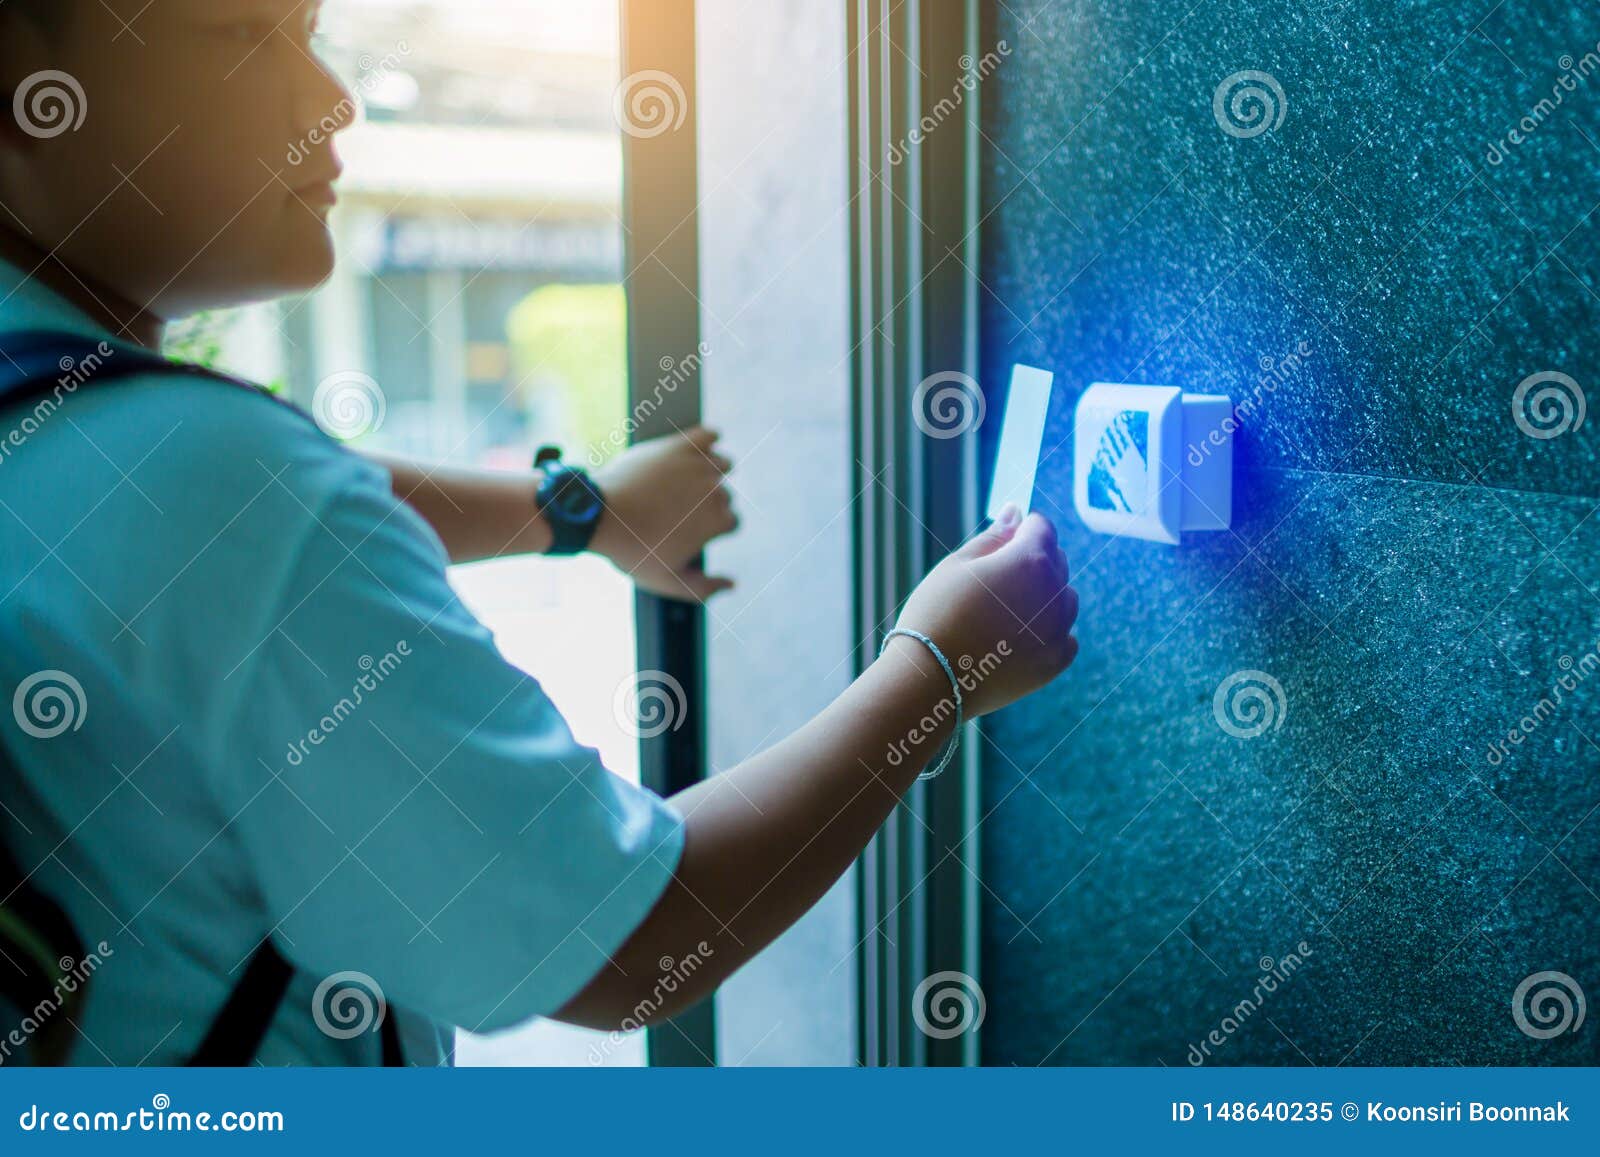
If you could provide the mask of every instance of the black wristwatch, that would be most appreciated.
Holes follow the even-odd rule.
[[[562,464],[560,447],[545,446],[538,449],[533,466],[544,474],[536,496],[536,506],[551,527],[553,538],[552,545],[545,553],[559,556],[576,555],[587,549],[605,509],[604,496],[584,469]]]

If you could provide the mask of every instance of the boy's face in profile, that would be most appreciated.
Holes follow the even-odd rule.
[[[339,167],[327,129],[351,123],[354,99],[320,62],[312,42],[321,0],[50,0],[71,13],[41,26],[16,9],[21,0],[0,0],[0,222],[90,281],[163,318],[309,288],[328,276],[334,255],[326,220]]]

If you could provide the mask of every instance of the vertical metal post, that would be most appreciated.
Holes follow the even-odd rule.
[[[624,151],[623,217],[629,352],[630,407],[636,441],[691,427],[700,421],[701,385],[697,352],[700,344],[696,87],[694,0],[621,0],[622,66],[616,104]],[[682,686],[688,708],[682,725],[641,742],[641,776],[647,787],[668,796],[704,778],[706,743],[704,614],[698,607],[641,594],[637,599],[638,660],[641,671],[662,672]],[[668,1024],[648,1030],[648,1055],[652,1066],[698,1066],[716,1063],[714,1002],[710,1000]],[[670,392],[658,389],[663,364],[673,365],[677,385]]]
[[[976,373],[977,86],[967,84],[979,38],[977,0],[849,0],[855,434],[858,665],[868,664],[903,600],[927,569],[976,527],[975,438],[934,439],[922,435],[913,417],[917,386],[932,373]],[[941,1040],[919,1031],[911,1006],[918,984],[934,972],[961,971],[977,979],[975,843],[966,837],[976,818],[976,731],[970,730],[961,762],[939,779],[915,788],[863,856],[860,883],[861,1062],[870,1065],[972,1064],[977,1060],[976,1035]]]

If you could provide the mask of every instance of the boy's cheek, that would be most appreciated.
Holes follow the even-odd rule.
[[[145,157],[134,179],[147,198],[145,225],[167,243],[193,253],[210,241],[234,259],[244,256],[240,246],[273,245],[270,228],[289,192],[279,179],[290,142],[287,116],[274,115],[288,101],[246,101],[244,90],[228,84],[226,101],[208,101],[173,110],[165,100],[146,110],[132,135],[147,143]]]
[[[302,206],[295,204],[286,188],[253,156],[215,147],[186,125],[141,165],[109,165],[104,156],[85,155],[78,171],[93,170],[93,181],[68,178],[67,185],[81,184],[70,205],[63,201],[59,233],[69,239],[62,256],[134,302],[166,316],[248,302],[315,285],[326,276],[332,253],[325,226]],[[101,188],[105,176],[95,168],[102,165],[114,174],[109,188]],[[117,167],[132,178],[117,186]]]

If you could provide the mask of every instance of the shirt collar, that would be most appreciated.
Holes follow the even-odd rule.
[[[24,330],[49,330],[98,339],[116,340],[112,332],[37,278],[29,275],[14,265],[0,258],[0,332],[18,332]]]

